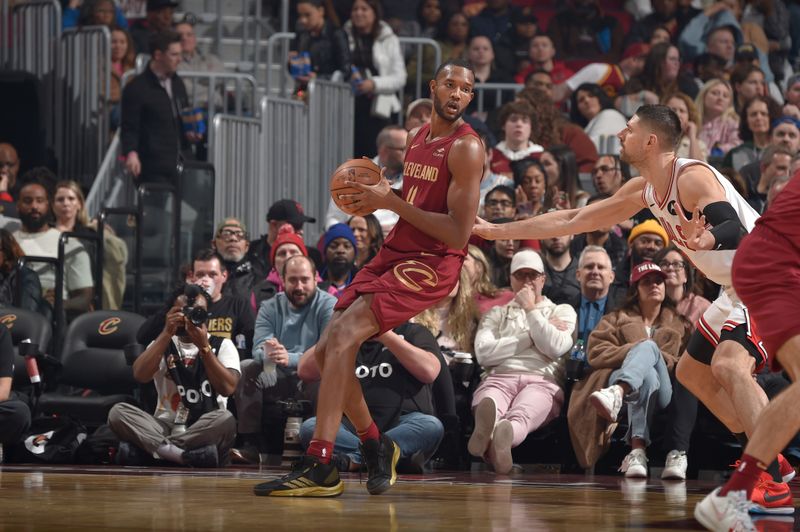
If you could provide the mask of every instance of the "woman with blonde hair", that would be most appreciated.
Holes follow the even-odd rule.
[[[468,248],[468,252],[464,262],[463,268],[467,273],[470,285],[474,288],[476,302],[480,316],[484,315],[487,311],[496,306],[501,306],[509,302],[514,296],[513,292],[507,289],[501,289],[494,285],[490,277],[490,266],[488,260],[482,250],[477,246],[470,244]]]
[[[703,85],[695,101],[696,107],[698,111],[700,131],[698,138],[704,142],[709,150],[707,156],[715,158],[721,158],[731,149],[742,143],[739,137],[739,118],[733,106],[733,92],[728,82],[720,79],[711,79]]]
[[[415,317],[413,321],[429,329],[441,347],[455,351],[473,353],[473,343],[479,317],[474,288],[472,284],[467,270],[463,268],[460,274],[459,282],[451,292],[435,306],[426,310]]]
[[[691,97],[682,92],[676,92],[667,95],[662,99],[662,103],[674,111],[680,119],[682,135],[679,141],[676,153],[678,157],[697,159],[705,162],[708,151],[707,147],[703,141],[698,138],[700,119],[698,111]]]

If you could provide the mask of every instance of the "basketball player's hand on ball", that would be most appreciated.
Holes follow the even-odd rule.
[[[680,229],[688,247],[695,250],[707,250],[712,249],[715,243],[715,239],[711,233],[706,230],[706,220],[705,216],[701,214],[699,208],[695,207],[693,214],[691,219],[687,219],[682,208],[677,208],[678,213],[681,220],[681,225]]]
[[[476,216],[474,224],[472,229],[472,233],[478,236],[487,240],[493,240],[492,232],[495,226],[495,225],[485,220],[478,216]]]
[[[393,197],[397,197],[392,191],[391,186],[385,175],[385,167],[381,171],[381,180],[372,186],[355,181],[346,180],[345,185],[350,187],[359,189],[361,193],[346,195],[342,194],[339,198],[348,200],[354,208],[377,209],[389,209],[391,205],[390,201]]]

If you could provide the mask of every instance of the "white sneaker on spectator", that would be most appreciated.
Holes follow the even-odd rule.
[[[611,422],[616,422],[618,414],[621,408],[623,401],[623,391],[621,387],[617,385],[613,385],[594,392],[590,396],[590,402],[597,411],[599,416]]]
[[[688,463],[687,456],[684,451],[673,450],[668,453],[665,462],[665,466],[662,472],[661,479],[681,480],[685,480]]]
[[[496,473],[504,475],[509,474],[513,468],[513,460],[511,451],[513,440],[513,428],[511,422],[505,419],[498,422],[493,433],[489,455],[491,458],[491,462]]]
[[[475,422],[473,432],[468,443],[468,450],[471,455],[478,457],[483,457],[488,449],[495,428],[497,415],[497,408],[493,398],[485,397],[477,405],[474,412]]]
[[[644,449],[634,449],[626,455],[619,470],[624,473],[626,478],[647,478],[648,474],[647,465],[647,457]]]
[[[724,496],[718,495],[721,488],[717,488],[695,506],[694,515],[695,519],[706,528],[713,531],[756,531],[755,527],[748,512],[752,504],[748,499],[745,490],[730,491]]]

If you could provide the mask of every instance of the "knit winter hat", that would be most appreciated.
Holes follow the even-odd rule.
[[[270,252],[270,261],[274,266],[276,251],[277,253],[278,248],[285,244],[295,244],[301,251],[304,256],[308,257],[308,252],[301,236],[296,233],[291,225],[287,223],[280,227],[278,235],[271,247]]]
[[[352,229],[347,225],[343,223],[337,223],[339,224],[332,225],[325,234],[324,241],[323,250],[327,249],[331,242],[338,238],[345,238],[350,241],[353,247],[356,248],[356,240]]]

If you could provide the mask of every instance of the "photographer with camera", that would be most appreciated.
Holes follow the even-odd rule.
[[[153,416],[130,404],[120,403],[114,406],[109,413],[108,424],[121,441],[117,461],[123,465],[138,465],[147,459],[140,450],[156,458],[196,467],[216,467],[225,463],[236,436],[236,421],[227,408],[227,397],[233,394],[239,381],[240,373],[239,355],[232,341],[209,335],[206,325],[211,296],[197,285],[188,285],[169,299],[174,303],[167,314],[163,331],[133,363],[133,377],[140,383],[154,382],[158,395],[158,403]]]

